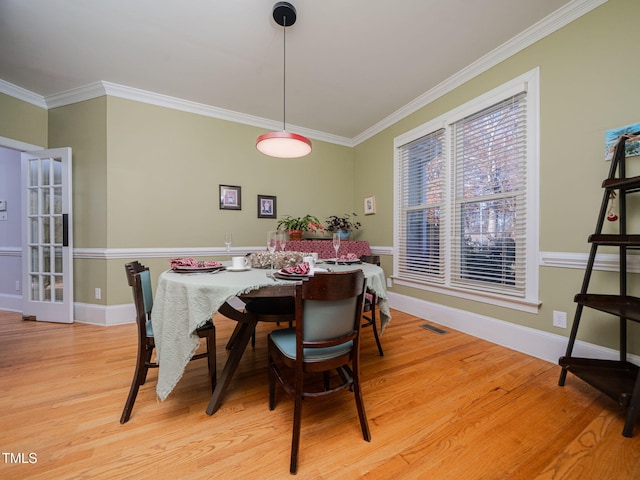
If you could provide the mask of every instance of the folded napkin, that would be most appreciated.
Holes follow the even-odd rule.
[[[177,257],[179,258],[170,258],[170,265],[172,269],[177,268],[194,268],[215,267],[223,265],[219,262],[211,261],[198,261],[191,257],[183,258]]]
[[[310,272],[310,268],[308,263],[304,262],[292,267],[286,267],[280,270],[282,273],[289,274],[306,275]]]
[[[345,260],[347,261],[358,260],[358,256],[356,254],[352,253],[349,253],[345,255],[344,254],[339,257],[338,260]]]

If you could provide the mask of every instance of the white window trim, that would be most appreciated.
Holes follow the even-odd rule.
[[[510,308],[531,313],[537,313],[540,302],[538,298],[539,294],[539,177],[540,167],[539,151],[540,135],[539,118],[540,102],[539,93],[540,87],[538,67],[442,115],[399,136],[394,139],[394,252],[393,279],[396,284]],[[513,298],[508,296],[474,291],[447,286],[437,286],[399,277],[399,248],[397,241],[401,226],[401,177],[399,148],[406,144],[441,128],[445,128],[456,121],[501,101],[522,91],[527,91],[527,169],[527,225],[526,290],[524,298]],[[445,247],[445,255],[450,255],[449,246]]]

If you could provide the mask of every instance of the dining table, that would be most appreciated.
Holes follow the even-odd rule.
[[[244,352],[255,330],[258,316],[244,310],[238,302],[239,298],[246,300],[257,297],[293,297],[296,281],[275,278],[269,275],[270,269],[252,268],[233,269],[230,262],[221,262],[226,268],[208,272],[195,272],[178,273],[170,269],[160,274],[151,315],[158,363],[157,397],[164,401],[181,378],[188,363],[200,345],[197,329],[213,318],[216,312],[239,323],[227,346],[230,351],[206,411],[211,416],[219,408]],[[384,330],[391,318],[388,303],[384,270],[377,265],[366,263],[338,263],[328,261],[315,265],[318,270],[346,271],[361,269],[365,275],[367,288],[377,295],[380,314],[380,333]]]

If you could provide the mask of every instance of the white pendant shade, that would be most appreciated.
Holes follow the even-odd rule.
[[[305,137],[301,135],[284,131],[279,132],[269,132],[258,137],[256,143],[256,148],[262,153],[271,157],[284,158],[299,158],[307,155],[312,151],[311,141]]]

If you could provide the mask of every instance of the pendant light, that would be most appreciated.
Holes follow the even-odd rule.
[[[286,27],[291,26],[296,22],[296,11],[293,5],[287,2],[277,2],[273,8],[273,17],[277,24],[283,27],[283,130],[279,132],[270,132],[259,136],[256,141],[256,148],[261,152],[266,155],[279,158],[297,158],[305,156],[310,153],[312,148],[311,141],[304,136],[286,131]]]

